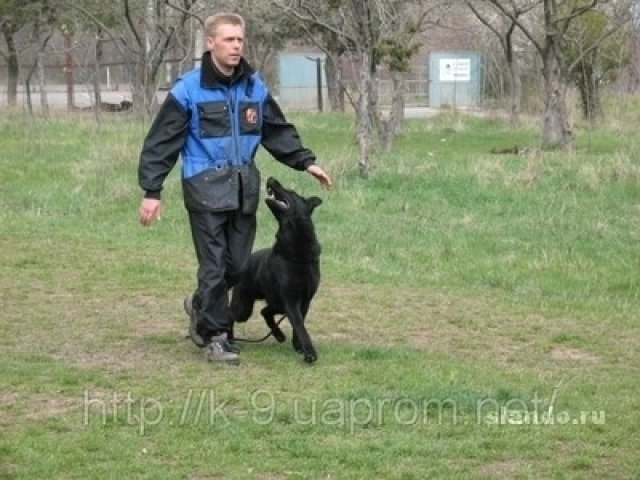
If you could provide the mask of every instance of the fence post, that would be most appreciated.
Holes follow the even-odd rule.
[[[72,46],[72,36],[69,32],[64,35],[65,63],[64,70],[66,82],[67,96],[67,107],[69,110],[73,110],[74,101],[73,68],[73,60],[71,52]]]
[[[305,58],[316,63],[316,76],[317,98],[317,103],[318,111],[323,113],[323,105],[322,82],[322,58],[320,57],[313,58],[308,56]]]

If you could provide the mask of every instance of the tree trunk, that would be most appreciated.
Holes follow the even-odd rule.
[[[31,80],[36,71],[40,66],[43,72],[44,68],[40,65],[43,61],[44,55],[44,50],[48,42],[52,35],[50,32],[45,38],[42,44],[38,53],[35,57],[33,64],[25,79],[25,86],[27,106],[29,113],[33,116],[33,107],[31,93]],[[41,73],[41,83],[44,84],[44,73]],[[42,91],[41,94],[46,96],[46,92]],[[40,88],[44,91],[44,86]]]
[[[509,69],[511,88],[511,100],[510,123],[512,127],[516,127],[520,121],[522,90],[522,82],[519,59],[514,53],[509,63]]]
[[[390,151],[392,147],[396,137],[400,133],[404,119],[404,99],[406,83],[406,72],[391,71],[392,87],[392,98],[391,107],[388,120],[383,121],[383,126],[381,140],[382,147],[384,151]]]
[[[370,169],[370,162],[369,158],[372,146],[372,130],[370,120],[370,98],[372,86],[370,59],[366,52],[361,52],[361,61],[358,85],[359,95],[357,104],[356,119],[356,133],[359,149],[359,170],[362,177],[367,177]]]
[[[7,80],[7,99],[8,105],[13,106],[17,105],[17,91],[19,71],[19,66],[17,52],[13,36],[14,31],[4,30],[4,36],[6,43],[8,52],[7,59],[7,71],[8,75]]]
[[[98,35],[94,48],[95,55],[94,56],[93,88],[94,92],[94,110],[97,123],[101,124],[101,118],[100,113],[102,101],[101,96],[101,84],[100,79],[102,54],[101,41]]]
[[[344,91],[342,81],[342,70],[340,67],[340,62],[341,56],[332,52],[325,63],[325,74],[327,85],[328,94],[331,111],[336,112],[345,112],[345,104]]]
[[[599,91],[598,86],[598,79],[596,78],[592,68],[587,64],[583,62],[580,69],[580,73],[576,78],[575,82],[580,92],[582,114],[584,119],[593,122],[599,119],[602,113],[601,108]]]
[[[592,79],[589,83],[589,100],[589,116],[588,118],[592,121],[597,121],[603,118],[603,113],[600,98],[600,91],[598,85],[597,80]]]
[[[31,79],[37,67],[37,58],[35,63],[26,77],[25,82],[25,93],[26,97],[27,109],[30,115],[33,115],[33,106],[31,94]]]
[[[64,58],[65,56],[64,72],[67,96],[67,109],[72,112],[75,102],[74,83],[75,85],[74,76],[74,61],[72,53],[73,53],[73,33],[66,33],[64,36]]]
[[[571,148],[572,134],[568,121],[566,106],[566,91],[567,87],[563,81],[563,77],[559,60],[552,48],[547,48],[543,60],[543,69],[545,92],[545,108],[543,118],[542,143],[542,148],[554,148],[561,147],[566,150]]]
[[[49,108],[47,94],[46,82],[45,65],[44,52],[39,52],[38,55],[39,75],[40,87],[40,97],[42,112],[44,116],[48,116]]]

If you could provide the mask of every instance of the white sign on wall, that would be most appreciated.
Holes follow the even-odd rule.
[[[457,59],[440,59],[440,81],[445,82],[470,82],[471,64],[470,59],[459,58]]]

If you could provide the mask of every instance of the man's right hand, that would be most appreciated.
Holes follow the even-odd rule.
[[[159,218],[161,205],[161,200],[152,198],[143,198],[140,205],[139,210],[139,219],[140,223],[144,226],[149,226],[155,218]]]

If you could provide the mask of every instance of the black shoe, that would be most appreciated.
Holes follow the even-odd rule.
[[[189,326],[189,331],[188,335],[196,346],[202,348],[206,346],[206,343],[204,339],[197,331],[197,315],[195,310],[193,307],[193,295],[188,295],[190,296],[185,297],[183,304],[185,311],[189,317],[190,321]]]
[[[210,362],[219,362],[231,365],[238,365],[240,362],[240,358],[237,353],[233,352],[225,334],[222,334],[217,336],[211,337],[210,341],[206,347],[204,352],[206,360]]]

